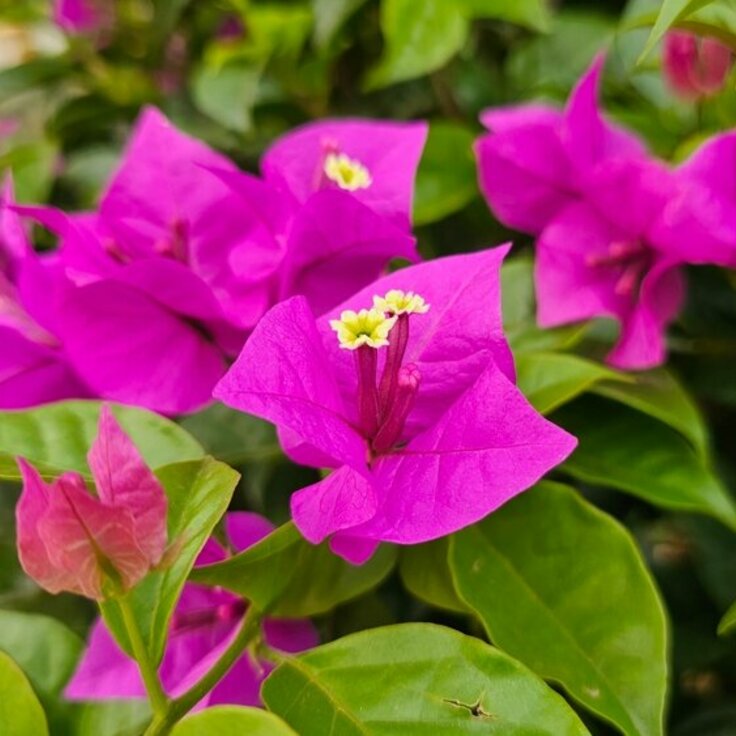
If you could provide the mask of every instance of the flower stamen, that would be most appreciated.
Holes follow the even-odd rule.
[[[341,189],[352,192],[370,187],[372,183],[372,178],[368,168],[356,159],[352,159],[343,153],[330,152],[325,156],[323,170],[326,177]]]

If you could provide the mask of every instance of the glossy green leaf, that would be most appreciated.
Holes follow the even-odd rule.
[[[240,475],[229,467],[209,457],[202,460],[170,465],[160,469],[157,474],[165,489],[169,505],[168,514],[168,543],[178,545],[174,561],[165,569],[151,573],[126,595],[140,627],[143,640],[153,661],[158,663],[162,657],[170,619],[182,588],[201,549],[227,508]],[[109,628],[124,649],[131,651],[119,604],[115,599],[101,604],[101,610]]]
[[[88,702],[75,704],[73,716],[68,729],[70,736],[141,736],[151,719],[151,708],[145,699],[134,699],[126,700],[120,699],[116,700]]]
[[[458,594],[479,616],[493,642],[546,679],[560,683],[574,699],[630,736],[654,736],[662,734],[667,675],[667,626],[663,607],[650,575],[632,538],[617,522],[582,499],[573,489],[558,484],[543,483],[519,496],[481,522],[452,537],[450,563]]]
[[[46,718],[42,708],[31,686],[20,667],[6,654],[0,652],[0,721],[3,736],[48,736],[48,728]]]
[[[446,0],[428,0],[418,3],[413,0],[381,0],[381,25],[385,42],[384,53],[377,67],[372,70],[367,79],[367,86],[372,89],[421,76],[434,71],[446,64],[464,45],[468,30],[468,22],[461,4]]]
[[[546,0],[459,0],[465,7],[467,13],[472,17],[497,19],[525,26],[538,31],[548,31],[550,27],[551,17],[549,6]]]
[[[447,122],[438,122],[431,125],[427,143],[418,169],[413,218],[416,225],[424,225],[441,219],[461,209],[477,196],[476,167],[472,146],[475,136],[473,132],[459,124]]]
[[[736,505],[708,464],[682,435],[659,421],[642,413],[598,397],[586,397],[564,407],[554,414],[553,419],[579,439],[578,448],[562,467],[564,471],[587,482],[614,488],[633,494],[655,505],[671,509],[711,515],[736,530]]]
[[[57,620],[43,615],[0,610],[0,649],[8,654],[19,664],[37,692],[42,696],[57,697],[71,676],[84,647],[81,639]]]
[[[0,479],[20,479],[14,456],[22,456],[32,462],[47,479],[55,476],[66,470],[75,471],[89,477],[86,456],[97,431],[100,401],[66,401],[28,410],[0,412]],[[115,415],[141,451],[147,463],[154,468],[179,461],[201,458],[204,453],[200,445],[175,423],[152,412],[132,407],[113,405]]]
[[[547,414],[603,381],[607,381],[614,385],[620,381],[628,381],[627,377],[591,361],[570,354],[542,352],[520,353],[516,361],[518,386],[533,406],[543,414]]]
[[[645,57],[649,55],[659,41],[662,39],[666,32],[682,18],[709,4],[712,0],[663,0],[662,4],[651,32],[640,57],[640,61],[643,61]]]
[[[458,596],[455,590],[448,562],[449,546],[449,537],[444,537],[427,543],[402,547],[400,552],[399,569],[402,582],[409,592],[418,598],[438,608],[460,613],[468,613],[468,608]]]
[[[396,549],[383,544],[368,562],[360,566],[353,566],[331,552],[326,544],[315,546],[305,540],[291,522],[280,527],[255,545],[221,563],[198,568],[192,572],[191,580],[214,586],[221,586],[250,599],[261,609],[283,616],[308,616],[322,613],[375,587],[388,575],[395,563]]]
[[[357,633],[313,650],[299,657],[288,659],[273,672],[262,687],[262,696],[269,709],[282,717],[302,736],[323,736],[327,733],[343,736],[383,736],[405,734],[413,736],[448,736],[497,733],[506,736],[581,736],[588,733],[574,712],[562,698],[523,666],[502,652],[479,640],[446,628],[427,624],[403,624]]]
[[[591,389],[596,393],[608,398],[613,399],[652,416],[673,427],[690,440],[696,449],[704,456],[708,454],[708,436],[704,420],[693,399],[675,377],[666,368],[658,368],[644,373],[632,374],[626,382],[618,381],[614,382],[606,381],[597,384]]]
[[[240,63],[231,63],[226,65],[209,65],[201,67],[194,75],[192,81],[192,91],[194,102],[201,111],[225,127],[241,133],[248,132],[252,126],[251,112],[257,97],[261,71],[256,67]]]
[[[188,717],[178,723],[171,732],[172,736],[298,736],[293,730],[273,714],[260,709],[230,706],[222,706],[212,708]]]
[[[725,635],[733,633],[736,629],[736,603],[734,603],[727,611],[722,618],[718,627],[718,635]]]

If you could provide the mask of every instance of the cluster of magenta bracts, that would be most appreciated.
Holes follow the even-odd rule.
[[[292,519],[306,539],[315,544],[328,539],[332,550],[356,565],[369,559],[380,543],[415,544],[438,538],[475,523],[532,485],[573,451],[575,439],[535,411],[516,386],[514,362],[501,325],[500,268],[510,246],[420,263],[387,274],[390,259],[417,260],[410,218],[415,173],[426,136],[426,124],[336,120],[312,124],[284,136],[264,155],[261,178],[240,172],[231,162],[176,130],[156,110],[146,110],[96,212],[69,214],[45,207],[17,206],[7,182],[0,213],[0,406],[27,406],[65,397],[97,396],[173,414],[192,411],[215,399],[276,424],[283,449],[295,462],[332,471],[323,480],[292,495]],[[490,131],[477,144],[481,185],[491,207],[504,223],[537,236],[536,281],[540,324],[553,325],[600,316],[615,317],[623,327],[610,361],[621,367],[645,368],[664,360],[664,329],[682,305],[684,264],[736,265],[736,134],[711,139],[676,171],[651,158],[631,134],[605,122],[596,106],[600,59],[579,83],[564,111],[536,105],[487,111],[482,118]],[[166,493],[106,407],[88,460],[97,491],[91,495],[80,475],[66,474],[49,484],[23,459],[24,490],[17,511],[19,554],[25,570],[49,592],[72,591],[101,601],[124,593],[176,554],[177,540],[166,539]],[[225,591],[187,584],[176,611],[160,675],[169,695],[185,691],[227,647],[245,612],[245,604]],[[67,690],[69,697],[138,697],[145,693],[138,672],[98,622],[85,657]],[[269,666],[246,655],[205,701],[258,703],[258,686]],[[266,622],[266,637],[274,647],[289,651],[313,646],[316,637],[309,622]],[[226,523],[232,550],[244,550],[269,532],[269,522],[252,514],[229,514]],[[59,234],[59,250],[42,256],[33,251],[26,228],[29,218]],[[230,553],[211,539],[200,553],[197,565],[222,560]]]

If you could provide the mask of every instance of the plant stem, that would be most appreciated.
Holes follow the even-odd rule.
[[[168,707],[168,701],[158,676],[157,671],[150,658],[136,621],[135,616],[126,598],[122,597],[119,603],[127,633],[130,640],[134,656],[137,662],[153,712],[157,715],[165,713]]]
[[[155,714],[153,720],[143,736],[165,736],[181,718],[189,712],[220,680],[228,671],[258,633],[263,615],[256,607],[250,604],[240,628],[236,636],[217,662],[213,666],[197,683],[179,697],[168,702],[166,710],[162,713]]]

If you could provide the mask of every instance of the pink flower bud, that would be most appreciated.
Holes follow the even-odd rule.
[[[99,29],[104,23],[104,14],[98,6],[99,0],[55,0],[53,12],[54,22],[62,29],[68,33],[73,34],[90,32]]]
[[[693,100],[716,94],[722,89],[733,62],[732,52],[729,48],[714,38],[708,37],[699,37],[690,33],[679,31],[671,31],[665,36],[663,58],[663,69],[666,80],[673,91],[683,98]]]
[[[89,493],[81,476],[67,472],[49,484],[45,483],[35,468],[21,457],[18,461],[23,479],[23,491],[16,510],[18,552],[24,571],[50,593],[69,591],[99,600],[132,587],[160,562],[165,551],[167,502],[162,486],[144,462],[136,447],[118,424],[108,406],[104,405],[101,410],[98,435],[87,457],[97,489],[97,496]]]

